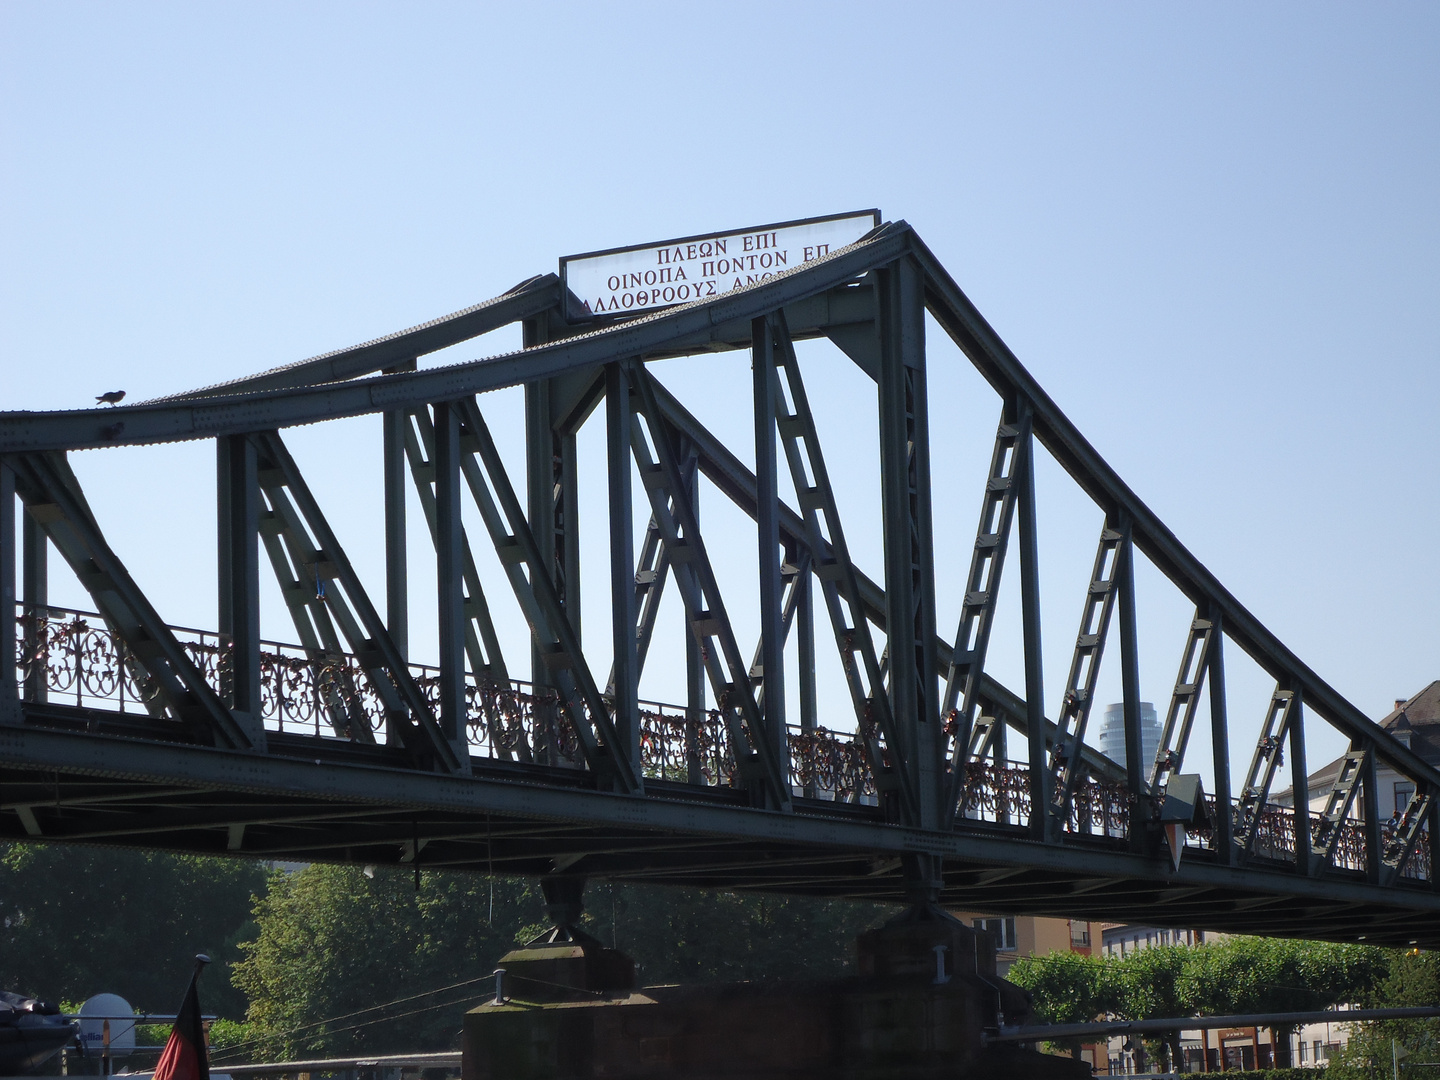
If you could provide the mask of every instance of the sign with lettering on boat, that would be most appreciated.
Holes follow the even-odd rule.
[[[564,257],[560,261],[560,277],[581,304],[579,315],[623,314],[650,310],[717,296],[728,291],[765,280],[855,242],[881,223],[878,209],[793,221]]]

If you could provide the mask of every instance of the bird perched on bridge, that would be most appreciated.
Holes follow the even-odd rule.
[[[120,402],[125,396],[125,390],[106,392],[96,397],[96,402],[114,405]]]

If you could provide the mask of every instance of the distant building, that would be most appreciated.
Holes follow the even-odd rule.
[[[997,971],[1003,977],[1008,977],[1008,970],[1018,958],[1030,956],[1044,956],[1059,952],[1072,952],[1087,955],[1099,952],[1101,924],[1080,920],[1026,916],[997,916],[974,912],[952,911],[953,915],[975,928],[989,931],[993,935],[996,946]],[[1080,1057],[1101,1073],[1105,1072],[1107,1057],[1106,1043],[1102,1042],[1082,1046]]]
[[[1205,931],[1163,928],[1126,924],[1102,923],[1101,946],[1105,957],[1121,958],[1140,949],[1158,945],[1185,945],[1190,946],[1223,939],[1228,935],[1211,933],[1208,937]]]
[[[1106,756],[1124,767],[1127,763],[1123,704],[1116,703],[1106,706],[1098,739],[1098,750]],[[1148,768],[1156,759],[1162,731],[1155,706],[1149,702],[1140,702],[1141,739],[1144,767]]]
[[[1428,764],[1440,767],[1440,680],[1436,680],[1407,701],[1396,700],[1392,712],[1379,721],[1379,725]],[[1414,782],[1402,776],[1382,760],[1377,762],[1377,795],[1378,811],[1382,821],[1403,813],[1414,791]],[[1322,813],[1338,778],[1344,761],[1343,756],[1318,769],[1307,778],[1310,810]],[[1293,805],[1293,790],[1288,788],[1273,797],[1277,805]],[[1363,800],[1356,798],[1350,814],[1356,818],[1363,818]]]

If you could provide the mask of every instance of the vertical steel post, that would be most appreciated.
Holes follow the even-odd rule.
[[[259,527],[260,497],[257,447],[247,435],[220,436],[217,442],[217,461],[223,473],[219,480],[220,619],[219,632],[231,642],[230,682],[226,699],[238,722],[252,734],[263,738],[259,610]]]
[[[904,258],[881,273],[880,301],[881,351],[879,394],[883,527],[887,613],[887,646],[890,659],[890,695],[895,722],[903,744],[889,748],[898,759],[915,799],[910,824],[924,828],[939,828],[947,781],[942,769],[943,735],[939,719],[935,648],[934,575],[925,361],[923,279],[915,262]]]
[[[1215,809],[1214,844],[1223,864],[1230,865],[1236,861],[1237,854],[1233,837],[1234,816],[1231,801],[1230,757],[1223,649],[1224,644],[1223,617],[1218,605],[1212,605],[1208,616],[1213,624],[1212,637],[1208,660],[1208,690],[1210,706]]]
[[[1123,538],[1117,557],[1122,561],[1117,573],[1120,629],[1121,671],[1127,790],[1129,805],[1129,846],[1132,851],[1143,851],[1148,840],[1147,829],[1149,821],[1146,776],[1148,770],[1143,751],[1138,660],[1138,634],[1135,601],[1134,548],[1131,523],[1126,516],[1119,523]]]
[[[437,576],[439,628],[439,726],[461,761],[467,760],[466,736],[464,597],[462,570],[462,538],[460,448],[460,410],[457,405],[443,402],[434,405]]]
[[[996,782],[996,803],[997,821],[1004,824],[1009,824],[1013,821],[1014,809],[1009,788],[1005,781],[1006,771],[1009,765],[1008,730],[1009,726],[1007,718],[1003,713],[994,718],[993,754]]]
[[[0,640],[0,724],[21,722],[16,672],[16,566],[15,475],[8,463],[0,459],[0,616],[5,633]]]
[[[1294,693],[1293,713],[1289,731],[1289,741],[1294,817],[1295,861],[1298,872],[1306,876],[1310,871],[1312,845],[1309,806],[1308,775],[1304,731],[1305,714],[1304,710],[1303,691],[1296,686]]]
[[[411,422],[407,410],[388,410],[383,415],[383,463],[387,629],[399,653],[408,660],[408,568],[406,524],[406,473],[405,426]]]
[[[48,698],[48,670],[46,636],[44,625],[48,617],[48,539],[39,521],[27,510],[21,513],[22,583],[23,612],[25,619],[25,649],[30,661],[24,692],[25,701],[44,703]]]
[[[632,494],[631,435],[632,415],[628,374],[619,362],[612,362],[605,367],[606,435],[612,623],[614,728],[626,746],[622,751],[640,772],[640,729],[638,699],[638,654],[637,647]]]
[[[815,797],[817,793],[813,764],[814,760],[809,738],[814,735],[817,727],[817,693],[816,680],[813,576],[807,565],[795,585],[798,591],[796,611],[798,701],[800,710],[799,727],[805,738],[806,751],[812,755],[803,794],[808,797]]]
[[[1048,758],[1046,751],[1046,722],[1044,710],[1043,663],[1039,585],[1037,516],[1034,474],[1034,433],[1027,432],[1015,449],[1022,459],[1016,463],[1015,473],[1020,489],[1017,494],[1018,529],[1024,654],[1030,801],[1029,831],[1032,839],[1047,842],[1057,839],[1051,824]]]
[[[1375,745],[1367,739],[1364,747],[1365,752],[1361,768],[1362,776],[1363,824],[1365,839],[1365,866],[1367,882],[1378,885],[1383,861],[1383,844],[1379,811],[1379,797]],[[1432,861],[1435,856],[1432,846]],[[1432,836],[1432,845],[1436,839]]]
[[[557,452],[556,459],[560,473],[555,485],[558,490],[555,503],[555,537],[556,549],[555,564],[560,577],[557,587],[561,603],[577,641],[583,641],[582,635],[578,517],[579,492],[578,485],[577,441],[574,432],[556,436]]]
[[[526,506],[528,519],[543,561],[545,572],[550,572],[555,560],[554,504],[553,479],[555,470],[552,434],[550,426],[549,382],[542,380],[525,384]],[[531,641],[531,680],[537,688],[551,685],[543,654],[537,642]],[[535,320],[526,320],[524,327],[524,341],[527,347],[544,339]]]
[[[233,533],[231,518],[232,509],[231,486],[230,440],[224,436],[216,437],[216,542],[217,564],[217,629],[221,635],[228,635],[233,621],[232,606],[234,591],[231,578],[233,559],[232,545]],[[222,664],[221,697],[228,701],[229,695]]]
[[[754,424],[756,460],[759,608],[761,628],[761,669],[759,673],[763,694],[765,734],[784,774],[788,775],[788,745],[785,714],[784,659],[784,633],[782,625],[782,598],[776,429],[775,424],[777,388],[774,343],[767,317],[752,319],[752,359]]]
[[[579,576],[578,493],[575,433],[556,430],[555,380],[546,379],[525,383],[526,451],[526,516],[560,603],[578,641],[581,634]],[[523,321],[522,340],[525,348],[535,347],[552,339],[548,312]],[[538,686],[552,683],[542,652],[532,643],[532,678]]]
[[[706,718],[706,676],[700,643],[695,634],[688,632],[684,634],[686,654],[686,741],[687,782],[700,785],[706,784],[702,757],[701,733],[704,729]],[[700,472],[698,467],[690,477],[686,496],[690,501],[691,511],[698,526],[700,513],[699,490]]]

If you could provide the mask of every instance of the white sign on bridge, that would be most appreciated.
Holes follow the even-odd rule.
[[[637,312],[708,298],[764,280],[824,256],[861,238],[881,222],[878,209],[762,226],[737,231],[701,235],[638,246],[565,257],[560,260],[560,277],[583,306],[581,314],[590,315]]]

